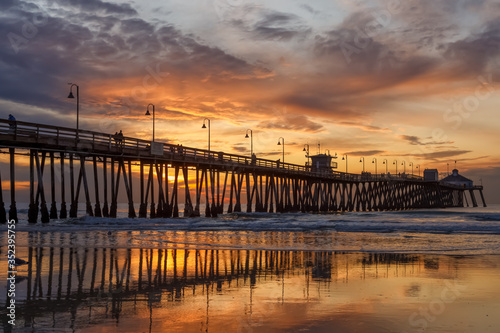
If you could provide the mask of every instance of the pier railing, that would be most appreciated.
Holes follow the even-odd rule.
[[[356,174],[341,172],[333,170],[329,171],[314,172],[307,166],[260,158],[254,158],[246,156],[190,147],[162,142],[155,142],[163,145],[163,154],[159,156],[151,154],[151,141],[147,140],[92,131],[72,128],[18,121],[12,121],[0,119],[0,141],[7,145],[11,143],[21,147],[31,147],[43,145],[46,149],[51,146],[64,147],[68,150],[72,148],[78,151],[92,151],[105,152],[111,155],[117,155],[130,157],[134,156],[170,159],[176,161],[181,161],[214,165],[257,168],[279,172],[317,176],[322,178],[355,181],[400,180],[410,180],[415,181],[422,180],[422,177],[406,174],[399,175],[383,174],[372,175],[368,173]]]

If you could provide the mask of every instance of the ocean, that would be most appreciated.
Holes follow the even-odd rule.
[[[467,255],[476,254],[500,254],[500,205],[485,207],[436,209],[376,212],[352,212],[329,214],[312,214],[292,213],[288,214],[252,213],[240,213],[224,214],[217,218],[185,218],[153,219],[127,218],[127,205],[122,205],[118,212],[118,218],[99,218],[86,216],[84,211],[79,212],[80,218],[52,221],[46,224],[39,223],[30,225],[26,222],[27,209],[19,210],[20,222],[17,227],[18,232],[59,233],[64,232],[79,235],[89,232],[93,233],[106,232],[118,233],[133,232],[133,236],[127,240],[127,247],[131,242],[141,247],[158,248],[166,246],[189,247],[282,250],[303,250],[320,251],[324,250],[405,253],[451,253]],[[190,239],[188,235],[203,236],[203,241],[199,243]]]
[[[7,270],[0,271],[0,300],[3,332],[38,332],[357,332],[500,332],[500,302],[500,204],[487,207],[377,212],[354,212],[323,214],[301,214],[237,213],[221,215],[217,218],[127,219],[127,205],[121,206],[117,219],[82,216],[78,218],[29,225],[26,220],[27,210],[20,205],[15,242],[16,256],[30,262],[16,268],[15,297],[10,296]],[[7,305],[14,297],[16,304],[16,326],[9,324]],[[6,255],[9,243],[6,225],[0,234],[0,252]]]

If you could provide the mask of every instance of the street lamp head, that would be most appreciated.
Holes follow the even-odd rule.
[[[282,142],[278,141],[277,145],[281,145],[281,143]]]
[[[345,157],[343,155],[342,160],[345,160]]]
[[[73,99],[74,97],[74,96],[71,90],[68,96],[68,98],[69,98]]]
[[[151,115],[148,109],[145,114],[145,115],[150,116]]]
[[[361,157],[359,162],[363,162],[362,161]]]
[[[204,122],[202,126],[203,129],[207,128]]]
[[[247,134],[246,132],[245,138],[249,138],[248,132]]]
[[[372,161],[373,165],[375,162],[373,159]]]
[[[303,150],[305,153],[307,151],[305,147],[304,146]]]

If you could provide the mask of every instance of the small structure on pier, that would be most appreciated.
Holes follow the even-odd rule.
[[[424,181],[439,181],[439,174],[437,169],[425,169],[424,172]]]
[[[469,189],[474,187],[473,186],[473,181],[459,174],[457,169],[453,169],[455,170],[452,170],[452,174],[446,177],[440,181],[441,183],[451,185],[458,186]]]
[[[331,155],[323,154],[320,154],[316,155],[310,156],[311,160],[311,171],[314,172],[332,172],[332,169],[336,169],[337,167],[337,163],[333,161],[333,166],[331,162],[331,161],[333,157]]]

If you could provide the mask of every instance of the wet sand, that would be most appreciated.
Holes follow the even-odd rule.
[[[190,246],[127,246],[128,233],[113,233],[114,242],[96,242],[94,246],[71,241],[83,235],[55,234],[32,235],[18,245],[18,256],[31,262],[18,268],[16,288],[16,332],[286,332],[500,332],[500,255],[477,255],[469,256],[411,253],[365,253],[355,252],[218,248],[216,244],[193,245],[200,241],[193,238]],[[6,270],[1,270],[0,278],[3,330],[8,333],[10,327],[4,318],[7,299]],[[2,256],[6,251],[6,240],[2,238]],[[278,234],[276,239],[288,237]]]

